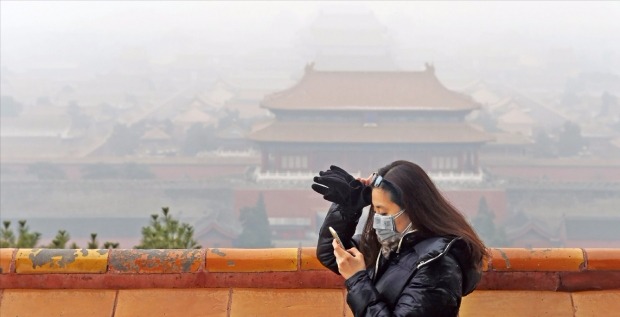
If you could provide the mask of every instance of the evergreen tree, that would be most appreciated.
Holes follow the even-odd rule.
[[[574,92],[576,89],[568,87],[569,86],[575,86],[575,84],[571,82],[567,83],[567,88],[563,94],[560,101],[563,108],[566,108],[571,109],[575,107],[580,103],[581,103],[581,98]]]
[[[97,240],[97,234],[95,233],[91,233],[91,239],[88,243],[87,245],[87,249],[99,249],[99,243]]]
[[[473,218],[472,223],[478,234],[483,240],[487,241],[494,236],[495,228],[494,219],[494,215],[489,208],[485,197],[480,197],[478,211],[475,217]]]
[[[97,233],[91,233],[91,240],[88,242],[87,247],[89,249],[100,249],[99,242],[97,239]],[[104,249],[115,249],[119,247],[119,243],[118,242],[114,242],[106,241],[103,246]]]
[[[8,96],[2,95],[0,98],[0,117],[15,117],[20,115],[23,109],[23,104],[14,99],[12,96]]]
[[[55,249],[66,249],[69,242],[71,238],[70,234],[65,230],[59,230],[56,235],[54,239],[47,246],[43,246],[44,248]],[[86,249],[99,249],[99,243],[97,239],[97,233],[91,233],[91,240],[87,242]],[[107,242],[103,245],[105,249],[113,248],[117,248],[120,244],[113,242]],[[68,247],[70,249],[82,249],[76,242],[72,242]]]
[[[195,155],[202,151],[209,151],[213,150],[217,148],[216,137],[216,129],[212,126],[205,126],[199,123],[195,123],[188,129],[186,133],[185,138],[182,149],[183,153],[187,155]]]
[[[474,120],[474,122],[482,126],[483,127],[485,131],[492,132],[498,132],[499,130],[497,127],[497,120],[493,114],[487,109],[483,108],[478,111],[478,115]]]
[[[580,128],[578,124],[568,121],[563,125],[563,128],[559,135],[558,140],[558,151],[560,155],[565,156],[570,156],[578,154],[581,149],[585,144],[585,142],[582,137]]]
[[[109,164],[99,163],[95,163],[97,164],[92,164],[86,165],[81,168],[82,177],[85,179],[114,179],[119,177],[119,171],[117,167],[113,165]]]
[[[487,246],[506,246],[506,236],[504,230],[497,228],[494,222],[494,213],[490,210],[485,197],[481,197],[479,203],[478,212],[472,220],[472,224],[478,234]]]
[[[13,247],[15,246],[16,238],[13,232],[10,228],[11,222],[9,221],[3,221],[3,226],[1,230],[0,228],[0,248],[6,248]]]
[[[193,238],[194,228],[186,223],[181,223],[170,215],[168,207],[162,207],[163,218],[156,214],[152,214],[150,225],[142,228],[142,237],[140,245],[139,245],[134,248],[143,249],[184,249],[201,248]]]
[[[534,154],[539,157],[551,157],[555,156],[554,153],[554,142],[549,136],[547,132],[543,130],[535,132]]]
[[[618,102],[618,98],[614,95],[606,91],[602,94],[601,99],[601,107],[600,111],[599,116],[605,116],[612,115],[615,113],[617,113],[620,103]]]
[[[27,220],[20,220],[17,237],[10,227],[11,223],[10,221],[4,221],[3,226],[0,230],[0,248],[35,248],[41,237],[40,232],[31,232],[27,224]],[[70,240],[70,234],[65,230],[58,230],[58,231],[54,239],[47,245],[38,246],[43,248],[58,249],[65,249]],[[91,236],[92,241],[88,243],[88,248],[93,249],[98,248],[98,244],[96,241],[96,234],[94,232]],[[106,248],[117,248],[119,244],[118,243],[106,242]],[[68,247],[72,249],[79,249],[79,246],[74,242]]]
[[[16,247],[19,248],[32,248],[36,246],[40,239],[41,235],[39,232],[30,232],[29,226],[26,226],[26,220],[18,220],[19,228],[19,232]]]
[[[149,169],[148,165],[142,165],[135,163],[126,163],[121,165],[119,171],[119,175],[126,179],[150,179],[154,178],[154,176]]]
[[[92,124],[92,119],[84,113],[79,105],[76,100],[71,100],[68,105],[67,110],[67,114],[71,120],[71,124],[73,128],[82,129],[86,129]]]
[[[32,164],[28,166],[28,172],[31,174],[36,175],[38,179],[45,180],[53,180],[66,179],[66,176],[64,170],[58,166],[50,163],[45,163],[41,162],[39,163]]]
[[[3,227],[0,231],[0,247],[5,248],[34,248],[39,241],[41,236],[40,232],[31,232],[28,226],[26,225],[27,221],[25,220],[19,220],[18,223],[19,225],[17,237],[16,238],[14,233],[10,227],[11,223],[10,221],[3,221]]]
[[[116,124],[114,128],[113,132],[107,142],[107,146],[109,146],[110,151],[119,156],[124,156],[133,154],[138,147],[140,142],[140,137],[143,132],[142,127],[138,126],[128,126],[120,124]]]
[[[69,242],[70,238],[70,237],[69,233],[65,230],[58,230],[57,234],[50,244],[46,247],[52,249],[65,249],[68,242]],[[74,242],[71,246],[76,246]]]
[[[117,249],[119,247],[119,243],[118,242],[114,242],[106,241],[104,244],[104,249]]]
[[[269,224],[265,206],[263,194],[261,193],[254,207],[245,207],[240,210],[240,221],[243,227],[243,231],[234,242],[234,246],[242,248],[268,248],[273,247],[271,239],[271,229]]]

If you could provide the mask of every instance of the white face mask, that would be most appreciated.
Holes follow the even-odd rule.
[[[397,218],[403,214],[405,210],[403,209],[394,215],[383,216],[375,213],[373,220],[373,228],[375,229],[379,242],[385,241],[396,236],[400,236],[400,233],[396,231],[396,226],[395,222]]]

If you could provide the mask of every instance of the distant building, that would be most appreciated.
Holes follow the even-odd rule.
[[[208,242],[208,246],[212,248],[218,248],[233,247],[234,240],[238,237],[239,233],[234,231],[229,228],[224,227],[217,223],[213,222],[200,229],[196,232],[195,237],[196,241],[203,241]]]
[[[316,71],[312,64],[307,66],[303,78],[291,88],[265,97],[261,105],[275,114],[275,120],[269,124],[252,132],[249,137],[260,145],[262,156],[261,170],[267,172],[317,171],[331,164],[342,164],[354,171],[370,171],[395,159],[408,159],[417,162],[431,173],[475,173],[479,172],[478,153],[480,146],[492,139],[490,135],[467,124],[464,120],[465,116],[480,106],[468,96],[446,89],[436,77],[433,66],[427,65],[425,71],[389,72]]]
[[[529,248],[536,247],[540,248],[545,247],[562,247],[563,243],[558,232],[556,232],[547,229],[545,225],[541,224],[538,221],[528,220],[521,224],[516,224],[514,225],[510,224],[506,226],[506,246],[515,247],[522,247]]]
[[[563,247],[603,247],[616,248],[620,246],[620,221],[620,217],[616,216],[599,216],[583,215],[581,216],[570,216],[564,217],[563,222],[562,231]]]
[[[564,216],[559,219],[556,224],[549,228],[548,224],[543,223],[539,220],[531,219],[521,224],[514,225],[510,224],[506,226],[506,235],[509,247],[514,247],[538,248],[549,247],[602,247],[617,248],[620,244],[620,233],[617,228],[620,227],[620,217],[614,216],[601,216],[581,215],[579,216]]]
[[[387,27],[381,23],[373,12],[369,10],[348,10],[344,12],[338,10],[326,9],[320,13],[312,23],[301,32],[301,40],[306,60],[315,60],[316,70],[329,71],[396,71],[398,67],[393,57],[393,42]]]
[[[492,190],[485,182],[478,160],[478,152],[481,146],[492,139],[491,135],[466,123],[465,117],[480,106],[468,96],[446,89],[435,75],[433,66],[429,65],[422,71],[319,71],[310,63],[300,81],[290,88],[265,97],[261,105],[274,115],[274,121],[255,127],[248,137],[260,147],[261,166],[248,175],[258,184],[253,188],[235,190],[235,210],[253,204],[259,192],[263,194],[275,245],[285,246],[296,241],[307,244],[315,243],[316,230],[322,221],[329,204],[309,189],[313,175],[333,164],[342,166],[356,176],[363,176],[392,161],[402,159],[414,161],[425,168],[451,201],[470,218],[474,216],[481,197],[487,197],[498,220],[506,219],[506,198],[503,190]]]

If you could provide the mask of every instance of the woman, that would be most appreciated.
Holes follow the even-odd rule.
[[[461,298],[474,290],[481,277],[482,260],[488,255],[485,246],[462,214],[457,210],[442,196],[429,177],[418,165],[407,161],[394,161],[366,179],[356,179],[342,169],[334,166],[315,177],[312,188],[333,203],[320,230],[316,255],[323,265],[344,277],[347,290],[347,302],[355,316],[457,316],[461,302]],[[362,234],[353,236],[363,208],[371,203],[371,207]],[[333,227],[343,242],[343,247],[336,243],[328,227]]]

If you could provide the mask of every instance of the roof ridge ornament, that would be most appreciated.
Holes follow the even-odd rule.
[[[429,73],[430,74],[434,74],[435,72],[435,68],[433,64],[426,62],[425,65],[425,72]]]

